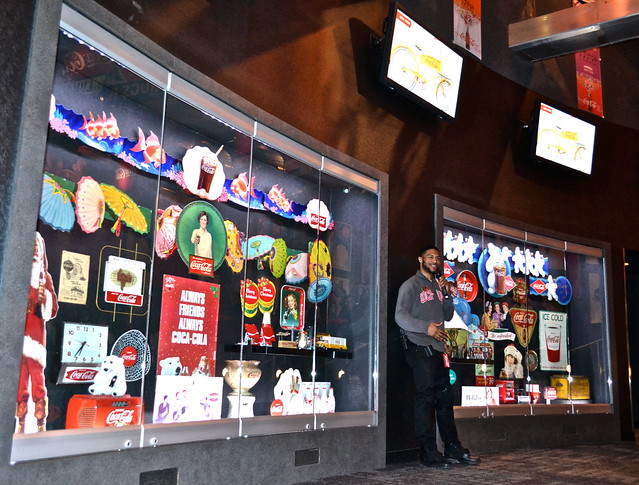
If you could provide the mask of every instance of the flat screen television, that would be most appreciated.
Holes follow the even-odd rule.
[[[421,105],[433,111],[442,118],[453,122],[456,118],[463,63],[464,58],[440,41],[421,25],[398,2],[392,2],[390,8],[386,31],[382,64],[381,82]]]
[[[556,165],[582,173],[590,175],[592,170],[594,148],[596,129],[595,125],[570,114],[538,99],[533,112],[531,127],[532,133],[532,156],[536,160]]]

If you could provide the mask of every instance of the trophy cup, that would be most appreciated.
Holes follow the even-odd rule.
[[[226,365],[222,373],[224,380],[232,390],[227,396],[229,403],[229,411],[227,417],[231,418],[254,417],[253,406],[256,397],[248,391],[259,381],[261,375],[260,362],[251,360],[226,360]]]

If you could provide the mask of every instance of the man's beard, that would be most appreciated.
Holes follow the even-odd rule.
[[[423,262],[422,262],[421,266],[423,271],[431,275],[433,275],[437,272],[437,268],[433,271],[430,270],[427,263]]]

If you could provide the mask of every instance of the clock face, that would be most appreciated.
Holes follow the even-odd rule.
[[[64,328],[61,363],[66,363],[89,364],[97,364],[102,363],[107,354],[108,336],[108,327],[104,326],[76,323],[64,322]]]

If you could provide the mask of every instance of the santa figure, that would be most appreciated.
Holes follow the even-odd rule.
[[[26,319],[23,350],[17,397],[16,415],[17,419],[17,433],[25,433],[25,419],[27,412],[29,396],[33,399],[35,407],[34,414],[37,421],[37,431],[46,431],[47,403],[47,392],[44,380],[44,371],[46,364],[46,322],[56,316],[58,309],[57,298],[51,276],[48,272],[48,264],[44,239],[36,232]]]

